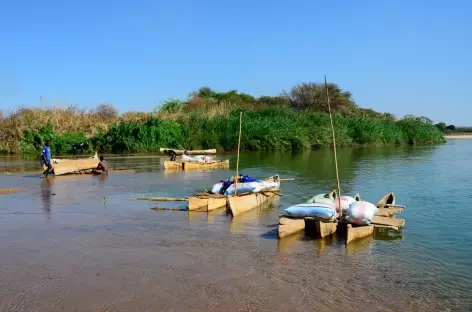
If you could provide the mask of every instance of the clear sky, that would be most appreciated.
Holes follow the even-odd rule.
[[[150,111],[158,103],[168,98],[186,98],[188,93],[202,86],[209,86],[219,91],[234,89],[255,95],[276,95],[298,83],[308,81],[321,82],[326,74],[329,80],[352,92],[359,106],[393,113],[400,117],[406,114],[424,115],[436,122],[442,121],[459,125],[472,125],[472,101],[468,87],[472,87],[472,1],[464,0],[439,1],[435,0],[347,0],[343,1],[221,0],[93,0],[5,0],[0,3],[0,109],[11,110],[20,105],[39,105],[42,94],[47,105],[55,104],[62,105],[74,104],[88,108],[104,102],[112,103],[122,112],[129,110]]]

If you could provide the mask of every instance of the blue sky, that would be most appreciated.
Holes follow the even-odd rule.
[[[321,82],[326,74],[329,80],[352,92],[359,106],[395,113],[398,117],[407,114],[424,115],[436,122],[441,121],[458,125],[471,125],[472,108],[470,94],[466,89],[471,85],[472,59],[472,1],[400,0],[314,1],[249,0],[228,1],[204,0],[68,1],[5,0],[0,3],[0,109],[11,110],[20,105],[39,105],[40,95],[44,96],[47,105],[61,105],[76,104],[87,109],[103,102],[113,103],[122,112],[129,110],[150,111],[158,103],[168,98],[186,98],[188,93],[202,86],[209,86],[219,91],[234,89],[255,95],[275,95],[297,83],[309,81]]]

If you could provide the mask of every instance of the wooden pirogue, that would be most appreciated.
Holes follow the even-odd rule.
[[[186,201],[188,204],[188,211],[210,211],[226,207],[227,211],[234,216],[244,212],[248,211],[272,200],[275,196],[280,195],[280,180],[278,176],[273,177],[269,177],[267,180],[276,182],[276,186],[270,189],[263,190],[263,191],[254,193],[250,192],[243,193],[239,193],[235,195],[228,195],[214,194],[205,192],[196,194],[192,196],[184,198],[154,197],[141,197],[136,199],[140,200],[163,201]]]
[[[207,162],[200,162],[170,161],[164,161],[164,169],[190,170],[203,169],[208,169],[224,167],[229,167],[229,159],[225,159],[227,160],[214,160]]]
[[[207,149],[205,150],[188,150],[186,151],[188,155],[208,154],[216,154],[216,149]],[[184,154],[185,150],[181,150],[170,148],[160,148],[160,152],[164,154],[166,154],[166,151],[173,151],[177,154],[175,155],[180,155]]]
[[[98,166],[99,160],[96,152],[93,157],[82,159],[52,159],[53,165],[53,174],[56,176],[75,173],[88,170],[94,169]]]
[[[393,191],[383,196],[376,205],[378,210],[372,220],[370,225],[360,226],[349,224],[343,219],[330,222],[322,221],[309,217],[302,219],[293,219],[283,216],[279,219],[278,233],[278,237],[281,238],[297,233],[304,230],[309,227],[316,227],[316,231],[321,238],[331,235],[338,231],[345,232],[346,236],[346,243],[368,236],[373,235],[375,228],[384,228],[396,230],[400,230],[405,225],[405,220],[395,218],[395,215],[403,212],[404,206],[398,205],[395,204],[395,197]],[[361,196],[356,196],[359,201]]]

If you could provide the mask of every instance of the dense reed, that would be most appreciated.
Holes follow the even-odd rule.
[[[290,93],[274,97],[263,96],[257,99],[246,94],[234,91],[218,93],[208,88],[203,88],[191,94],[187,101],[169,100],[151,113],[129,112],[119,115],[111,105],[102,105],[91,111],[83,111],[74,106],[65,109],[53,108],[49,109],[29,108],[22,108],[12,113],[0,116],[0,151],[14,153],[36,153],[47,138],[52,139],[54,153],[59,154],[72,152],[74,143],[90,143],[86,152],[91,152],[93,148],[100,151],[116,153],[157,151],[161,147],[170,147],[191,149],[210,148],[232,150],[236,148],[239,125],[239,111],[244,111],[241,150],[298,150],[313,147],[330,147],[332,139],[330,133],[329,118],[324,109],[323,103],[318,84],[305,84],[294,87]],[[352,101],[350,93],[342,91],[335,85],[330,85],[330,90],[333,94],[336,141],[339,146],[413,144],[439,143],[444,141],[443,131],[426,118],[410,116],[397,120],[389,113],[378,113],[372,110],[360,108]]]

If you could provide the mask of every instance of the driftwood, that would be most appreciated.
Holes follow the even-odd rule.
[[[131,199],[140,200],[157,201],[187,201],[187,198],[182,198],[164,197],[139,197],[137,198],[133,198]]]
[[[159,211],[188,211],[188,209],[184,208],[176,208],[160,207],[154,207],[149,209],[152,209],[150,210]]]

